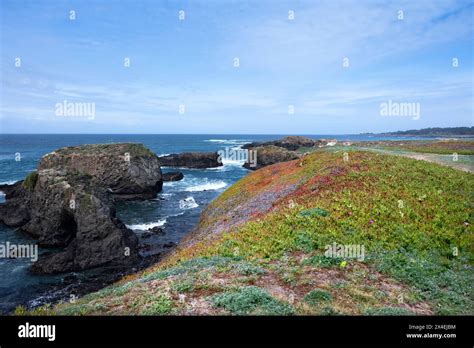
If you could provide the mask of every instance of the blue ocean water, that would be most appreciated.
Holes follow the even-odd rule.
[[[184,173],[184,180],[177,182],[165,183],[162,192],[153,200],[137,202],[124,202],[117,204],[117,212],[122,221],[139,235],[149,228],[155,226],[162,226],[166,232],[164,236],[154,236],[146,240],[148,244],[177,242],[197,224],[201,211],[224,190],[248,173],[238,161],[224,161],[224,166],[216,169],[177,169]],[[283,135],[101,135],[97,134],[81,135],[77,134],[25,135],[0,134],[0,184],[11,183],[24,179],[28,173],[35,170],[42,156],[60,147],[86,144],[128,142],[142,143],[158,155],[195,151],[216,151],[228,148],[237,148],[245,143],[281,139]],[[27,259],[14,259],[0,258],[0,312],[9,312],[19,304],[34,306],[45,302],[54,297],[51,293],[64,291],[68,287],[65,280],[72,274],[65,274],[53,276],[42,276],[34,275],[29,272],[31,261]],[[0,243],[33,244],[34,240],[16,232],[11,228],[0,225]],[[387,138],[359,135],[315,135],[310,137],[317,139],[326,138],[351,141],[391,139],[403,140],[404,138]],[[74,273],[74,278],[87,282],[92,272]],[[162,250],[151,248],[150,254]],[[4,195],[0,194],[0,203],[4,202]],[[178,170],[163,168],[164,172]]]

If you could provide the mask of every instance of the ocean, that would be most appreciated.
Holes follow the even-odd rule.
[[[208,169],[163,168],[163,172],[180,171],[185,175],[182,181],[164,183],[163,191],[154,199],[146,201],[124,202],[117,203],[117,214],[125,224],[139,235],[149,228],[160,225],[167,232],[162,236],[152,236],[146,242],[165,244],[177,243],[198,223],[201,212],[208,204],[227,188],[247,174],[248,170],[242,167],[243,162],[224,160],[224,167]],[[83,135],[76,134],[26,135],[0,134],[0,184],[11,184],[26,177],[28,173],[35,170],[42,156],[60,147],[87,144],[127,142],[142,143],[160,156],[175,153],[201,151],[217,151],[229,148],[238,148],[244,144],[256,141],[266,141],[280,139],[282,135],[108,135],[95,134]],[[49,276],[32,275],[29,271],[32,262],[28,259],[0,258],[0,313],[9,313],[20,304],[30,308],[70,296],[79,283],[87,284],[102,281],[96,270]],[[0,243],[33,244],[34,240],[0,224]],[[313,135],[308,137],[319,139],[323,138],[330,139],[358,141],[366,140],[417,139],[396,137],[392,138],[360,135]],[[0,191],[0,204],[5,200],[4,196]],[[40,248],[40,253],[52,251]],[[148,255],[158,251],[151,248]],[[94,284],[95,289],[102,284]],[[141,254],[147,255],[147,250]]]

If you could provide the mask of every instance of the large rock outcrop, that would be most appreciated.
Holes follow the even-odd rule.
[[[38,167],[39,171],[49,170],[62,172],[66,170],[71,179],[90,179],[90,185],[106,188],[112,195],[114,199],[144,199],[153,198],[162,188],[162,178],[159,159],[155,154],[141,144],[127,143],[117,144],[85,145],[74,147],[66,147],[46,155],[42,159]]]
[[[223,165],[221,161],[219,160],[219,156],[217,152],[186,152],[188,153],[173,154],[161,157],[159,159],[162,166],[171,167],[176,167],[197,168],[201,169],[218,167]]]
[[[256,170],[266,166],[271,165],[276,163],[290,161],[299,158],[298,154],[292,151],[287,150],[283,148],[271,145],[252,148],[251,150],[257,152],[256,159],[256,165],[252,167],[251,163],[247,162],[242,166],[246,168],[252,170]]]
[[[288,136],[278,140],[263,142],[255,142],[243,145],[242,148],[251,151],[257,151],[257,165],[253,166],[248,163],[244,163],[243,167],[253,170],[258,169],[271,164],[293,160],[305,154],[322,147],[335,145],[338,142],[334,139],[321,139],[317,140],[301,136]]]
[[[0,222],[15,227],[37,238],[40,245],[65,248],[60,252],[42,257],[33,265],[33,271],[40,273],[54,273],[86,269],[106,265],[129,265],[138,261],[137,238],[116,216],[113,201],[119,199],[145,199],[153,197],[161,190],[163,181],[158,157],[140,144],[107,144],[105,145],[87,145],[63,148],[46,155],[41,160],[37,171],[32,173],[23,181],[2,189],[6,194],[6,202],[0,205]]]
[[[295,151],[303,147],[312,147],[319,146],[322,142],[319,140],[315,140],[310,138],[299,136],[287,136],[282,139],[273,141],[263,142],[256,142],[248,144],[243,145],[243,149],[249,149],[257,147],[268,146],[274,146],[286,149],[291,151]]]

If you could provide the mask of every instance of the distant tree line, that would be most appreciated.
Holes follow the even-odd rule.
[[[380,133],[380,135],[387,135],[398,136],[396,135],[405,136],[412,136],[410,135],[417,136],[474,136],[474,127],[435,127],[431,128],[426,128],[417,130],[413,129],[413,130],[400,131],[392,132]],[[367,134],[373,134],[372,132]]]

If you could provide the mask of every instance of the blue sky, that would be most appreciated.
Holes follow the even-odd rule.
[[[333,0],[321,1],[239,0],[146,1],[142,0],[106,1],[1,0],[1,42],[0,133],[184,133],[267,134],[340,134],[473,125],[473,1],[429,0],[387,1]],[[55,105],[66,101],[72,103],[95,103],[94,119],[82,117],[60,117],[55,114]],[[420,118],[380,115],[380,105],[389,100],[402,103],[420,103]],[[123,67],[126,56],[130,58],[130,67]],[[180,10],[185,11],[185,20],[178,19]],[[16,57],[21,58],[21,67],[14,66]],[[343,58],[349,58],[349,67],[343,67]],[[453,68],[452,59],[457,58],[460,66]],[[75,21],[69,18],[71,9],[76,13]],[[399,10],[403,10],[403,20],[398,20]],[[294,11],[294,20],[288,18],[289,11]],[[184,105],[185,113],[179,113],[179,105]],[[233,67],[237,56],[241,66]],[[288,112],[290,104],[294,107],[294,114]]]

